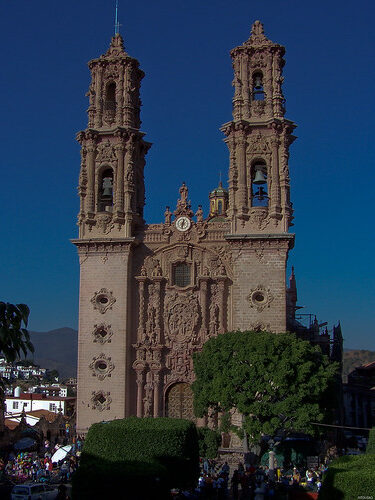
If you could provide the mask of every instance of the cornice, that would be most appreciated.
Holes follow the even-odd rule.
[[[138,245],[139,242],[133,237],[127,237],[129,238],[109,239],[98,238],[88,239],[73,239],[69,240],[77,247],[79,253],[99,253],[103,252],[107,254],[108,253],[118,253],[124,250],[129,250],[130,247]]]
[[[228,234],[224,236],[227,242],[232,245],[241,245],[245,244],[249,246],[257,247],[262,246],[267,246],[271,247],[284,245],[287,244],[288,248],[291,249],[293,248],[295,239],[295,234],[291,233],[277,233],[273,234]]]
[[[281,119],[274,117],[273,117],[259,121],[256,121],[244,119],[234,120],[225,123],[220,127],[220,131],[222,131],[227,137],[233,131],[242,130],[246,132],[250,131],[251,132],[260,128],[268,129],[273,128],[279,133],[286,129],[287,132],[291,133],[297,126],[293,121],[286,119]]]

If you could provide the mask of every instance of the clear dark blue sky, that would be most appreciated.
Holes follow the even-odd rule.
[[[247,40],[253,20],[261,19],[269,39],[287,46],[284,91],[287,101],[287,117],[298,123],[290,160],[292,195],[295,211],[296,245],[288,261],[295,266],[299,289],[299,303],[323,321],[342,323],[346,347],[375,349],[374,322],[374,94],[375,69],[374,60],[375,32],[373,25],[375,6],[373,0],[342,1],[334,0],[296,1],[192,0],[120,1],[121,30],[128,53],[139,60],[146,75],[142,85],[142,127],[152,145],[145,169],[148,223],[162,221],[165,204],[175,206],[181,181],[187,182],[194,210],[202,202],[207,213],[209,191],[217,185],[220,169],[227,178],[228,154],[218,127],[231,119],[232,71],[229,50]],[[89,83],[88,61],[106,51],[113,31],[114,0],[0,0],[0,43],[2,54],[0,81],[1,173],[1,300],[28,303],[31,309],[31,329],[42,331],[64,326],[77,327],[79,267],[76,251],[68,239],[77,237],[76,216],[78,209],[77,187],[80,159],[74,133],[86,127],[87,91]]]

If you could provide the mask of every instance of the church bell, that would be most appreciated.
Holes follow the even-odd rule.
[[[111,197],[112,195],[112,190],[113,186],[112,183],[112,179],[109,177],[107,177],[103,179],[103,191],[102,196],[105,197]]]
[[[253,184],[259,185],[266,184],[267,182],[265,174],[265,167],[262,165],[255,165],[255,174],[253,182]]]

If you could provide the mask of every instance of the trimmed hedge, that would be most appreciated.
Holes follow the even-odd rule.
[[[329,468],[324,477],[321,490],[319,496],[319,500],[353,500],[361,497],[366,498],[374,497],[375,487],[375,455],[359,455],[357,456],[343,456],[333,461],[329,466]]]
[[[366,454],[375,454],[375,428],[372,428],[369,433],[369,436],[367,445],[366,450]]]
[[[187,420],[167,418],[143,418],[131,417],[125,419],[95,424],[90,427],[83,448],[80,466],[73,478],[72,498],[80,500],[110,498],[126,498],[137,500],[160,498],[167,498],[170,488],[180,488],[195,485],[199,474],[199,462],[197,430],[193,422]]]
[[[199,453],[200,457],[205,458],[213,459],[217,457],[219,447],[221,443],[221,433],[217,431],[210,429],[206,427],[197,427],[199,446]]]

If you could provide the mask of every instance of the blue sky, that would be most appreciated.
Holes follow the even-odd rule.
[[[207,214],[209,191],[217,185],[220,170],[227,178],[228,156],[219,127],[231,119],[232,71],[229,50],[247,40],[253,20],[261,19],[269,39],[287,46],[284,91],[287,101],[287,117],[297,123],[297,140],[291,147],[291,196],[294,204],[296,243],[289,260],[296,270],[300,305],[331,325],[341,319],[346,347],[375,349],[373,314],[374,310],[374,159],[375,155],[373,118],[375,68],[374,61],[375,31],[373,27],[375,4],[369,0],[346,2],[332,0],[308,2],[292,1],[190,0],[127,2],[120,0],[121,31],[128,54],[137,58],[146,74],[142,84],[142,128],[153,145],[148,155],[146,169],[146,218],[149,223],[162,221],[165,205],[175,206],[181,181],[186,181],[194,210],[201,202]],[[1,223],[1,300],[26,303],[31,307],[30,328],[43,331],[64,326],[77,328],[79,267],[75,248],[68,239],[77,237],[79,150],[74,134],[86,127],[87,91],[89,83],[88,61],[106,51],[113,32],[114,0],[0,0],[0,42],[3,53],[0,78],[0,111],[2,196]]]

